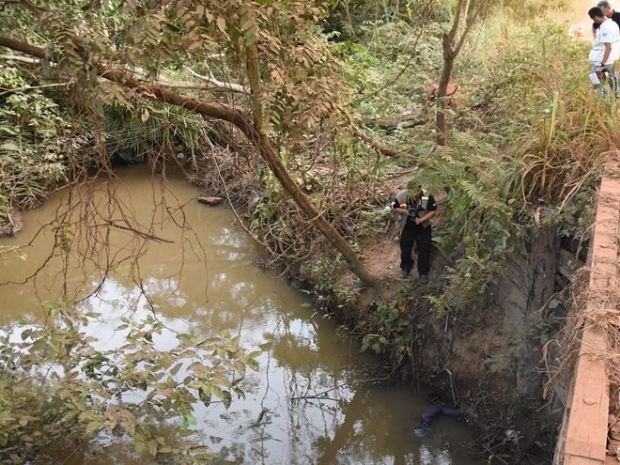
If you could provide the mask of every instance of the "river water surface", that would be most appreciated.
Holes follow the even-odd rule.
[[[6,254],[0,262],[0,323],[17,327],[44,319],[43,302],[58,298],[65,291],[84,312],[95,310],[99,315],[84,328],[102,348],[123,343],[123,337],[116,329],[122,318],[141,320],[155,310],[168,329],[154,341],[160,349],[174,346],[176,330],[209,336],[225,329],[239,336],[246,350],[262,350],[259,373],[249,372],[243,386],[247,399],[235,399],[228,410],[221,404],[197,405],[195,411],[197,438],[218,454],[214,464],[386,464],[475,465],[485,461],[468,458],[465,445],[475,440],[473,432],[450,418],[437,418],[428,436],[418,439],[411,434],[425,406],[424,395],[410,386],[387,387],[367,382],[381,362],[373,356],[361,354],[353,340],[343,336],[334,322],[314,313],[305,297],[270,272],[263,271],[255,264],[257,255],[254,243],[236,224],[234,214],[227,206],[207,207],[194,200],[199,192],[182,180],[169,179],[163,183],[142,166],[118,171],[118,179],[100,182],[70,197],[68,192],[55,194],[41,207],[24,215],[25,230],[15,238],[0,239],[0,246],[32,245],[21,249],[21,256]],[[91,216],[90,223],[100,225],[110,220],[122,226],[108,237],[114,246],[108,251],[98,246],[97,234],[72,242],[72,254],[66,258],[66,268],[58,253],[53,253],[55,217],[69,201],[85,216],[88,205],[96,205],[101,214]],[[55,452],[58,464],[145,464],[149,458],[135,457],[125,445],[102,440],[99,444]],[[111,271],[103,281],[96,265],[75,258],[86,250],[107,261]],[[127,228],[128,224],[160,240],[137,241]],[[124,258],[135,251],[143,252],[137,268]],[[121,205],[137,222],[122,222]],[[114,201],[110,201],[106,193],[114,191]]]

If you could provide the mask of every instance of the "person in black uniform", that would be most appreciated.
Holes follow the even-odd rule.
[[[399,241],[401,253],[401,259],[400,266],[402,279],[407,278],[414,264],[412,255],[413,245],[417,244],[418,256],[417,269],[422,283],[428,283],[428,275],[430,268],[430,259],[432,232],[430,221],[436,214],[437,205],[433,196],[423,191],[422,187],[414,181],[410,181],[407,185],[407,189],[400,192],[392,203],[392,211],[401,215],[404,223],[402,227]]]

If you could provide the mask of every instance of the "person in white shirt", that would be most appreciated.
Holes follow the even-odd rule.
[[[607,17],[601,8],[597,7],[593,7],[587,12],[591,19],[599,26],[596,32],[596,36],[589,56],[589,60],[592,65],[592,73],[596,74],[600,83],[607,82],[618,98],[618,78],[616,74],[615,63],[620,57],[620,28],[615,22]],[[602,93],[606,94],[606,86],[602,86],[593,79],[595,89],[600,87]]]

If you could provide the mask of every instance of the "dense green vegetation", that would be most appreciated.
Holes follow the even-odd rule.
[[[28,1],[6,4],[0,22],[4,55],[0,69],[0,218],[10,221],[14,210],[32,206],[58,185],[77,184],[112,167],[112,160],[121,154],[125,161],[148,160],[161,171],[177,162],[175,149],[180,146],[193,155],[181,168],[197,183],[212,186],[248,205],[248,230],[268,251],[270,265],[285,265],[291,275],[309,283],[320,302],[353,302],[361,284],[351,277],[335,281],[347,264],[364,281],[364,270],[347,258],[347,247],[357,253],[383,233],[385,218],[382,208],[389,199],[386,180],[402,172],[417,176],[427,188],[445,197],[446,220],[440,225],[441,247],[451,252],[449,271],[429,301],[438,311],[458,313],[483,299],[485,287],[525,236],[544,223],[559,223],[564,234],[581,239],[589,230],[593,194],[605,154],[617,146],[615,103],[592,98],[583,72],[587,46],[571,40],[563,28],[541,18],[537,2],[491,2],[481,11],[475,1],[468,11],[477,13],[452,74],[459,91],[441,102],[446,108],[439,111],[426,86],[440,76],[444,57],[441,35],[451,28],[456,13],[468,2],[443,1],[373,2],[195,2],[173,1],[158,9],[149,2],[57,2],[49,0],[33,4]],[[6,409],[0,441],[17,464],[44,443],[67,430],[89,436],[104,428],[118,431],[118,420],[108,418],[94,396],[117,390],[94,375],[46,380],[29,377],[40,366],[59,364],[68,373],[84,372],[88,357],[103,361],[95,369],[107,377],[105,359],[118,358],[130,364],[126,354],[92,354],[71,323],[77,315],[66,309],[55,312],[59,326],[34,330],[19,345],[40,357],[24,359],[1,377],[0,405]],[[376,313],[361,325],[365,347],[397,358],[411,357],[403,295],[390,302],[379,302]],[[153,409],[140,428],[123,428],[137,446],[160,458],[182,453],[177,441],[161,441],[151,426],[163,412]],[[131,335],[137,351],[157,367],[159,376],[146,381],[156,390],[175,361],[151,352],[141,328]],[[177,412],[180,432],[190,423],[193,395],[187,396],[187,386],[175,386],[165,413]],[[213,341],[222,351],[214,366],[226,366],[226,377],[245,369],[245,355],[226,341]],[[0,364],[14,364],[15,343],[1,340]],[[436,111],[445,112],[448,125],[443,144],[437,146]],[[230,402],[233,383],[219,376],[217,395]],[[34,402],[34,390],[43,385],[48,402]],[[72,228],[57,243],[70,248]],[[323,229],[299,218],[326,221]],[[179,353],[196,341],[183,339]],[[333,260],[333,245],[343,254]]]

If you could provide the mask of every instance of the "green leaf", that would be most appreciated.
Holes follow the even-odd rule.
[[[208,395],[205,391],[205,386],[203,386],[203,388],[198,391],[199,393],[199,397],[205,406],[207,407],[209,406],[211,402],[211,397],[210,390],[209,388],[209,393]]]
[[[145,442],[140,440],[136,440],[134,448],[136,453],[139,454],[141,454],[146,448],[146,444]]]
[[[256,35],[253,30],[249,30],[244,34],[244,38],[246,45],[251,45],[255,44],[258,40]]]
[[[170,371],[170,375],[173,376],[175,376],[178,372],[182,366],[182,365],[183,364],[179,363],[173,367]]]
[[[240,360],[235,360],[234,365],[236,369],[242,377],[243,376],[244,376],[246,372],[246,365]]]
[[[86,429],[87,433],[89,434],[93,434],[98,431],[101,425],[102,424],[98,421],[91,421],[88,425]]]
[[[255,21],[253,17],[251,16],[243,22],[240,28],[243,32],[251,30],[254,30],[256,27]]]
[[[225,407],[227,409],[229,408],[232,402],[232,397],[230,392],[228,391],[222,391],[222,400]]]
[[[154,439],[152,439],[148,441],[147,446],[149,454],[155,457],[157,456],[158,446],[157,441]]]
[[[185,426],[192,426],[197,425],[197,421],[194,416],[190,414],[185,414],[187,415],[183,415],[183,419]]]
[[[247,364],[253,371],[258,372],[259,370],[259,366],[258,362],[254,359],[252,358],[248,358],[246,362]]]
[[[245,399],[245,392],[241,389],[237,387],[234,387],[233,390],[237,395],[239,399]]]

